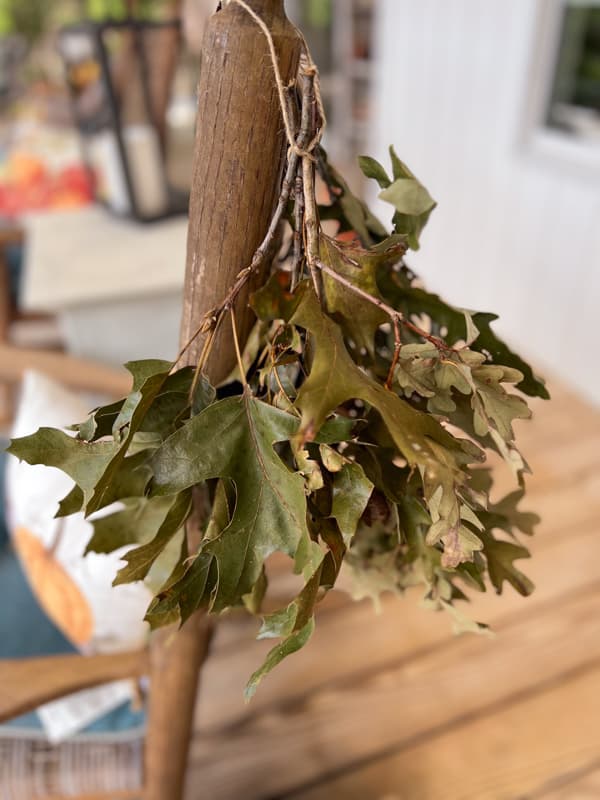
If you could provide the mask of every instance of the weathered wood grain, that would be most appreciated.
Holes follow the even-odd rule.
[[[586,769],[590,762],[597,763],[600,746],[600,661],[561,676],[552,684],[532,686],[531,694],[508,698],[504,708],[471,721],[459,720],[441,735],[432,736],[425,742],[416,741],[401,752],[333,781],[294,795],[295,800],[362,800],[379,798],[387,800],[516,800],[533,800],[541,797],[556,800],[595,800],[599,797],[600,781],[589,776],[574,784],[566,782],[558,794],[543,791],[549,775],[577,773]]]
[[[14,659],[0,660],[0,722],[33,710],[43,703],[52,701],[69,693],[89,688],[113,681],[131,678],[135,679],[148,674],[148,655],[145,650],[92,656],[70,655],[54,656],[18,660]]]
[[[427,736],[458,718],[499,706],[516,694],[531,691],[541,684],[556,681],[562,674],[594,659],[600,660],[600,587],[553,602],[500,628],[501,644],[479,637],[455,639],[441,647],[426,648],[420,655],[373,671],[360,670],[355,680],[346,679],[302,698],[302,703],[272,709],[247,720],[238,732],[229,731],[223,736],[195,736],[192,759],[215,799],[276,797],[333,772],[346,771],[356,762],[381,756],[391,749],[399,749],[418,736]],[[398,633],[411,648],[414,632],[404,624],[398,626]],[[356,638],[356,654],[364,653],[360,638]]]
[[[282,664],[265,682],[249,706],[242,704],[242,692],[245,681],[264,657],[271,643],[252,641],[257,625],[248,626],[227,647],[219,648],[219,628],[213,654],[205,668],[197,713],[196,733],[221,732],[236,736],[236,726],[269,711],[285,706],[304,705],[307,697],[332,685],[352,679],[364,672],[377,671],[394,662],[415,658],[426,648],[443,648],[454,641],[450,619],[445,614],[434,614],[418,607],[419,592],[412,592],[405,598],[389,597],[383,604],[383,613],[377,616],[368,601],[355,604],[340,594],[340,604],[319,614],[315,635],[309,646]],[[528,573],[537,585],[536,591],[530,598],[522,598],[509,588],[501,598],[492,593],[476,597],[470,606],[465,606],[465,612],[477,619],[488,622],[497,632],[497,646],[502,647],[502,627],[515,617],[526,615],[576,585],[588,585],[600,576],[594,560],[585,557],[586,552],[593,549],[598,530],[596,519],[592,519],[572,540],[562,537],[552,546],[541,548],[527,565]],[[553,580],[548,580],[549,571],[556,562],[563,566]]]
[[[600,758],[595,753],[593,760],[580,766],[569,765],[565,771],[552,777],[535,792],[530,795],[530,800],[573,800],[596,800],[600,795]]]
[[[321,615],[313,642],[271,675],[248,708],[241,706],[241,685],[262,655],[264,644],[237,639],[252,633],[241,621],[235,633],[224,626],[222,646],[217,638],[214,655],[206,669],[190,772],[204,789],[189,796],[225,800],[297,796],[307,800],[330,798],[453,800],[464,797],[525,798],[528,791],[560,790],[551,780],[580,769],[592,770],[596,753],[575,736],[579,716],[584,737],[596,734],[577,688],[600,656],[600,499],[600,414],[559,388],[552,405],[541,405],[531,426],[527,453],[534,469],[527,506],[544,517],[538,534],[531,543],[534,558],[521,564],[538,586],[533,596],[524,600],[509,589],[501,598],[493,594],[478,596],[469,610],[495,627],[497,639],[454,638],[444,617],[416,608],[413,599],[385,601],[383,616],[374,617],[368,604],[337,603]],[[486,746],[478,741],[470,767],[473,776],[463,796],[459,783],[445,790],[443,781],[428,794],[428,784],[402,782],[416,748],[426,748],[434,759],[442,742],[447,751],[440,757],[452,780],[464,772],[466,742],[454,732],[491,722],[490,742],[493,746],[494,719],[505,720],[508,729],[519,728],[514,752],[504,768],[503,751],[492,746],[486,759],[478,752]],[[555,719],[567,722],[545,737],[551,715],[535,714],[551,700]],[[527,736],[539,738],[531,746],[531,762],[518,760],[519,747],[527,752]],[[554,430],[559,430],[561,447],[554,447]],[[565,788],[559,798],[578,798]],[[579,792],[577,775],[569,783]],[[581,791],[588,791],[581,776]]]

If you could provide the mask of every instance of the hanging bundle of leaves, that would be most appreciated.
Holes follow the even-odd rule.
[[[199,332],[205,343],[196,368],[177,369],[177,363],[151,360],[129,363],[133,387],[126,399],[95,410],[71,435],[51,428],[12,442],[10,452],[29,463],[60,467],[76,484],[60,505],[58,516],[110,508],[113,512],[96,519],[88,550],[103,553],[131,545],[114,583],[146,580],[176,542],[179,556],[169,578],[159,587],[145,617],[153,628],[185,620],[199,608],[215,613],[240,605],[259,615],[268,588],[265,565],[272,553],[284,553],[302,582],[301,592],[284,607],[264,617],[258,637],[279,640],[246,686],[251,696],[261,678],[285,657],[307,644],[315,626],[315,606],[346,568],[356,598],[420,585],[431,608],[448,610],[460,628],[480,631],[486,627],[463,616],[456,605],[466,590],[485,591],[488,581],[500,593],[506,581],[524,596],[534,587],[513,563],[530,555],[516,540],[517,530],[530,535],[536,516],[519,511],[527,465],[515,445],[512,420],[531,416],[523,395],[549,397],[541,379],[491,330],[495,315],[458,310],[425,289],[405,262],[405,252],[419,248],[420,236],[436,202],[391,148],[391,174],[370,157],[359,160],[365,175],[378,181],[382,198],[393,206],[392,232],[381,224],[329,163],[319,141],[324,127],[317,72],[306,52],[297,89],[285,90],[278,81],[290,147],[279,202],[265,240],[221,304],[207,315]],[[238,342],[238,370],[224,386],[212,387],[203,371],[216,330],[234,319],[234,304],[241,289],[263,264],[280,235],[283,255],[272,266],[269,278],[250,300],[258,321],[243,354]],[[517,489],[500,502],[489,501],[493,474],[483,465],[492,453],[501,455],[515,475]],[[330,200],[319,207],[315,198],[315,174],[318,170]],[[199,533],[200,545],[191,552],[183,528]],[[325,235],[320,220],[337,220],[337,236]],[[204,503],[207,513],[190,517]]]

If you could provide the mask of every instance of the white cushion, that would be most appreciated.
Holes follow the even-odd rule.
[[[147,638],[148,629],[143,617],[152,595],[143,582],[113,587],[112,582],[118,569],[123,565],[121,558],[128,548],[123,548],[108,555],[91,553],[84,557],[84,552],[92,532],[92,525],[79,513],[63,519],[54,519],[59,502],[73,487],[71,479],[56,468],[29,465],[10,456],[7,468],[7,520],[13,541],[38,602],[61,631],[83,652],[108,652],[141,646]],[[90,408],[84,400],[42,374],[28,371],[24,379],[21,397],[12,435],[16,437],[28,435],[45,426],[62,428],[87,417]]]

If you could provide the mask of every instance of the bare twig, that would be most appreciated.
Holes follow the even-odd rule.
[[[192,403],[197,386],[204,367],[208,359],[222,319],[221,317],[209,331],[196,366],[189,394],[190,403]]]
[[[296,176],[294,198],[295,198],[294,215],[293,249],[292,274],[290,289],[294,291],[302,273],[302,268],[304,256],[303,241],[304,215],[304,195],[302,175],[302,171],[299,169]]]
[[[240,374],[240,380],[243,386],[245,392],[249,392],[249,387],[246,378],[240,347],[237,330],[235,312],[232,306],[230,310],[230,317],[232,328],[233,337],[238,367]]]
[[[399,321],[397,316],[393,317],[394,341],[394,351],[392,360],[385,385],[387,389],[391,389],[395,370],[399,360],[401,347],[402,345],[400,333]]]
[[[377,307],[388,316],[393,323],[402,325],[424,339],[430,342],[437,348],[445,352],[454,352],[454,349],[445,342],[429,333],[406,319],[403,314],[387,304],[382,300],[370,294],[321,261],[316,259],[315,265],[323,272],[356,294]],[[398,334],[396,340],[400,339]]]
[[[322,296],[322,290],[320,277],[317,265],[319,253],[319,225],[315,195],[315,173],[314,162],[304,157],[302,161],[302,170],[305,210],[304,214],[305,248],[306,258],[316,294],[321,302]]]
[[[304,219],[305,254],[315,291],[320,301],[322,296],[321,278],[315,263],[319,255],[319,234],[320,230],[315,193],[315,160],[312,156],[302,155],[302,180],[304,201],[303,205]],[[315,131],[309,148],[317,146],[321,133],[322,121],[315,121],[315,84],[318,74],[314,66],[303,67],[302,110],[302,131],[310,130]]]

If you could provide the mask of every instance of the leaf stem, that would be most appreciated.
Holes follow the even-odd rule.
[[[230,310],[230,316],[237,362],[240,373],[240,379],[245,392],[250,392],[250,388],[247,382],[246,376],[241,353],[237,330],[235,312],[232,306]]]

